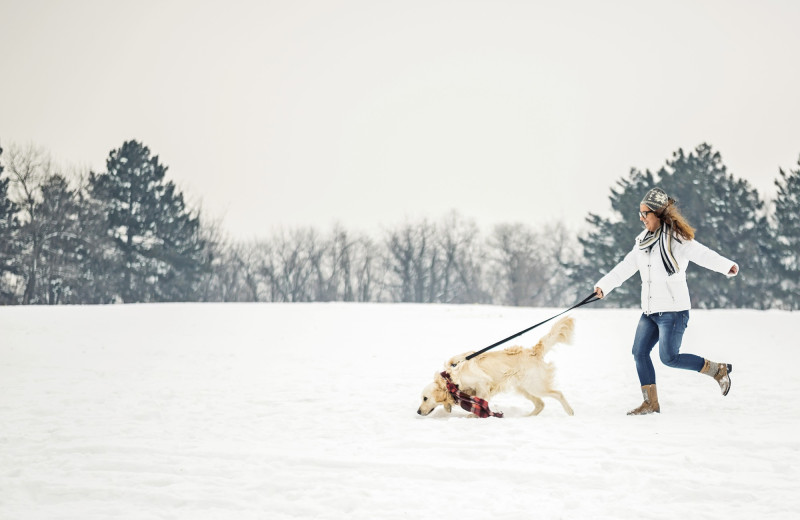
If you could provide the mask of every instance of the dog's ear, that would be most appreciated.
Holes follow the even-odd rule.
[[[451,358],[446,362],[445,367],[446,371],[450,371],[457,368],[458,366],[467,361],[466,357],[474,353],[474,351],[470,351],[458,355]]]
[[[447,412],[451,412],[451,407],[455,402],[452,396],[447,389],[447,386],[443,378],[441,376],[436,379],[436,388],[434,392],[434,397],[437,403],[439,403],[443,405]]]

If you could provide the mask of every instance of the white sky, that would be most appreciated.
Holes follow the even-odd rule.
[[[779,168],[796,169],[800,149],[800,1],[713,1],[660,2],[407,0],[403,1],[18,1],[0,0],[0,145],[33,143],[51,152],[58,163],[104,170],[107,154],[130,138],[142,141],[169,166],[168,175],[208,217],[222,217],[225,228],[239,238],[263,237],[278,226],[314,225],[324,230],[337,221],[351,229],[370,229],[424,216],[437,220],[453,207],[484,226],[500,222],[542,223],[562,220],[572,227],[581,226],[588,211],[607,213],[609,188],[632,168],[656,170],[679,148],[689,151],[702,142],[712,143],[733,175],[749,180],[764,196],[772,196]]]

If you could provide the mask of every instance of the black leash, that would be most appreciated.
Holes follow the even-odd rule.
[[[599,300],[599,298],[593,293],[577,304],[556,315],[517,333],[480,350],[467,356],[465,360],[469,360],[487,351],[521,335],[547,322],[572,310],[577,308]]]

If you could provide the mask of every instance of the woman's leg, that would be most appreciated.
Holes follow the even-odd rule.
[[[688,324],[689,310],[677,312],[668,312],[652,315],[658,325],[659,335],[659,355],[662,363],[670,367],[696,371],[700,371],[704,365],[704,358],[691,354],[681,354],[680,349],[684,332]]]
[[[655,370],[650,355],[655,344],[659,339],[659,328],[649,315],[642,314],[636,332],[632,352],[641,386],[655,384]]]
[[[660,412],[655,383],[655,370],[650,355],[655,344],[659,339],[659,331],[657,326],[650,316],[642,314],[638,325],[632,350],[641,387],[643,402],[636,408],[628,412],[628,415],[643,415]]]

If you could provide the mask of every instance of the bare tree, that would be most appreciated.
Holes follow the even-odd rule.
[[[491,276],[499,290],[495,295],[501,303],[517,306],[529,305],[534,306],[561,305],[564,301],[567,285],[567,278],[564,264],[572,252],[569,243],[569,234],[562,224],[547,225],[538,230],[528,225],[518,224],[502,224],[495,227],[488,242],[493,260]]]
[[[234,242],[223,231],[221,221],[217,220],[210,222],[203,222],[201,226],[202,237],[205,243],[206,253],[210,259],[210,270],[204,277],[201,301],[240,302],[252,302],[259,301],[258,286],[256,279],[258,266],[255,246],[239,242]]]
[[[266,282],[260,274],[258,261],[260,249],[257,244],[240,244],[234,248],[233,252],[234,258],[234,264],[239,270],[241,281],[241,288],[240,295],[237,301],[251,301],[256,302],[264,300],[261,289],[266,286]]]
[[[319,262],[318,257],[321,253],[321,245],[318,233],[312,228],[290,230],[289,232],[281,231],[265,243],[259,245],[266,254],[261,266],[261,274],[268,280],[270,296],[269,301],[294,302],[312,301],[312,291],[311,282],[314,262]]]
[[[531,285],[533,256],[536,254],[534,246],[535,240],[531,231],[522,224],[502,224],[495,226],[488,242],[492,256],[492,277],[495,290],[495,297],[499,299],[499,303],[517,306],[532,304],[533,299],[533,289]]]
[[[313,295],[313,301],[353,301],[353,293],[351,279],[351,265],[350,260],[353,244],[349,237],[348,232],[339,225],[335,225],[329,238],[323,239],[315,253],[310,258],[315,281],[315,289]]]
[[[52,162],[50,156],[42,149],[30,144],[25,147],[11,145],[7,153],[6,168],[11,181],[10,197],[20,209],[21,233],[24,245],[21,261],[23,275],[25,279],[25,288],[22,303],[27,304],[34,302],[42,248],[51,237],[38,213],[39,206],[42,200],[41,189],[46,179],[52,175]]]
[[[224,266],[225,277],[227,288],[225,301],[254,302],[267,301],[265,302],[285,301],[278,296],[279,292],[271,276],[270,264],[274,262],[272,256],[272,247],[269,242],[262,240],[261,241],[239,242],[233,243],[226,251]]]
[[[437,247],[435,236],[435,226],[424,220],[417,224],[406,223],[398,229],[388,231],[385,240],[386,252],[385,261],[391,278],[388,282],[393,301],[407,302],[426,303],[437,301],[438,295],[440,253]]]
[[[386,295],[387,264],[382,260],[383,255],[378,244],[369,237],[363,235],[355,239],[351,261],[354,267],[353,275],[355,288],[355,300],[362,302],[383,302]]]
[[[441,287],[439,301],[446,303],[486,303],[490,302],[490,296],[484,287],[482,267],[486,252],[481,240],[479,229],[473,220],[466,220],[457,212],[453,211],[446,216],[438,228],[437,237],[437,244],[443,260],[440,265],[441,272],[439,278]]]
[[[573,287],[569,274],[569,266],[574,260],[578,254],[578,245],[576,236],[561,221],[545,225],[544,232],[545,236],[544,245],[544,261],[549,267],[549,277],[547,283],[547,297],[539,304],[551,306],[560,306],[570,305],[575,302],[578,295],[582,297],[591,290],[583,291],[579,288]]]

